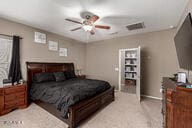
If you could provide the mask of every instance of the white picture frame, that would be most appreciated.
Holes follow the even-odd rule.
[[[66,57],[68,56],[68,52],[67,48],[59,48],[59,56]]]
[[[46,34],[39,32],[34,32],[34,42],[37,43],[46,44]]]
[[[49,50],[54,51],[58,51],[58,42],[54,41],[49,41],[48,45],[49,49]]]

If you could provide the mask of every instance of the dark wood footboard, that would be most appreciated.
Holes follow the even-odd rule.
[[[85,100],[74,105],[69,108],[69,128],[74,128],[78,126],[81,122],[91,115],[99,109],[105,106],[113,101],[114,101],[114,87],[111,87],[111,88],[104,92],[94,97],[87,100]]]
[[[62,118],[59,112],[55,107],[56,106],[51,105],[51,104],[40,101],[39,100],[35,101],[34,102],[38,105],[46,110],[50,113],[57,117],[57,118],[61,120],[69,125],[69,128],[75,128],[86,119],[89,117],[98,110],[104,107],[113,101],[114,101],[114,87],[111,87],[111,88],[100,94],[96,96],[86,100],[84,100],[76,104],[75,104],[69,108],[69,118],[67,119]]]

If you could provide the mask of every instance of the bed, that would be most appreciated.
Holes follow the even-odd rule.
[[[114,101],[114,87],[110,86],[107,82],[103,81],[86,79],[74,78],[61,82],[53,82],[35,83],[34,85],[33,79],[36,74],[43,73],[49,73],[69,71],[74,71],[74,63],[45,63],[31,62],[27,62],[27,80],[29,88],[30,100],[34,102],[55,116],[61,120],[68,124],[69,128],[75,128],[86,119],[92,115],[97,110],[104,107],[113,101]],[[69,102],[63,102],[63,100],[67,101]]]

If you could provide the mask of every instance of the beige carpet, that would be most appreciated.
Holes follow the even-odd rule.
[[[136,94],[136,86],[134,85],[130,85],[126,86],[122,86],[122,90],[121,88],[122,92],[123,92],[131,94]]]
[[[161,111],[162,106],[162,102],[160,100],[156,100],[148,98],[142,98],[141,104],[143,111],[143,113],[144,111],[147,118],[149,121],[151,128],[162,128],[162,120],[163,122]]]
[[[143,105],[138,102],[135,95],[118,92],[117,91],[115,101],[100,111],[98,112],[78,128],[152,128],[152,123],[149,117],[149,114],[146,114],[147,111],[143,108]],[[6,115],[0,117],[0,128],[67,128],[67,125],[58,119],[53,116],[43,109],[35,104],[31,104],[27,109],[20,110],[16,110]],[[144,106],[145,106],[149,104],[144,104]]]

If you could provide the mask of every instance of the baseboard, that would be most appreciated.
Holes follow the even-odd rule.
[[[142,95],[140,96],[145,97],[158,100],[162,100],[162,98],[158,97],[151,96],[147,95]]]
[[[151,96],[147,95],[141,95],[141,97],[145,97],[158,100],[162,100],[162,98],[158,97]],[[117,89],[115,89],[115,92],[122,92]]]

